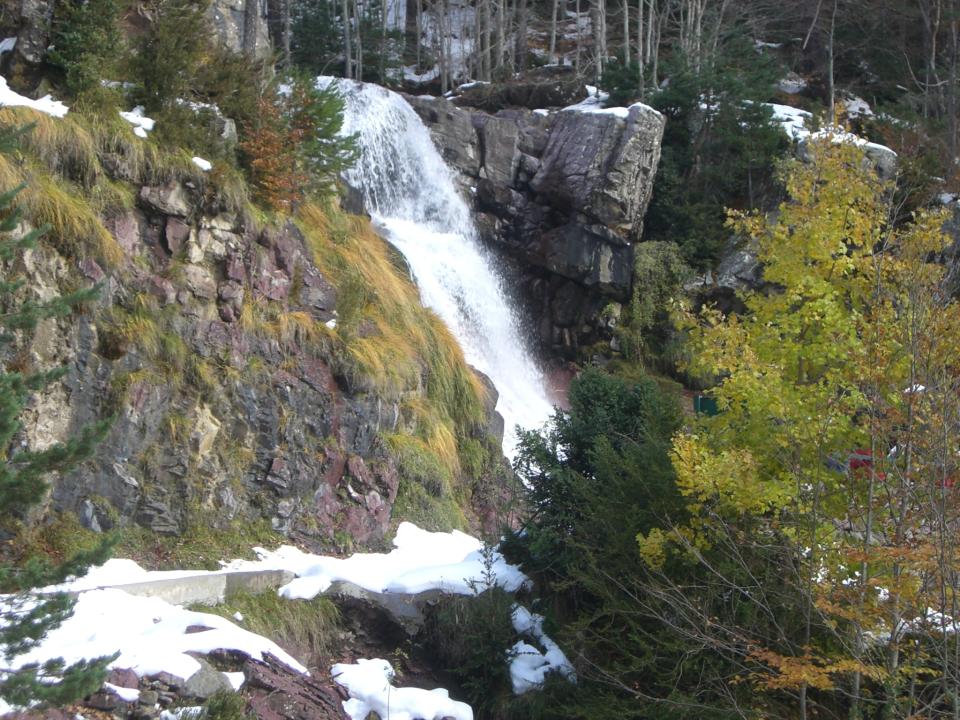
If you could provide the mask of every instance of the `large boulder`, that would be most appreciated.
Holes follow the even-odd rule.
[[[648,106],[637,104],[626,110],[621,108],[603,111],[582,111],[571,109],[560,112],[552,127],[539,169],[529,184],[541,200],[557,209],[579,212],[629,239],[638,239],[642,226],[642,219],[652,194],[653,179],[660,156],[660,144],[665,122],[662,115]]]

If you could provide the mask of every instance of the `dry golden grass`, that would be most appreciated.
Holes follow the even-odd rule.
[[[64,118],[57,118],[25,107],[7,107],[0,109],[0,124],[18,126],[32,125],[32,129],[21,137],[21,145],[24,152],[31,155],[51,172],[77,183],[84,187],[92,187],[102,171],[97,151],[97,145],[91,133],[70,115]]]
[[[336,335],[345,356],[357,375],[373,382],[380,393],[400,399],[403,419],[397,431],[384,437],[399,460],[401,475],[401,494],[397,514],[437,528],[464,527],[466,522],[460,507],[467,492],[460,460],[463,443],[468,443],[471,432],[482,422],[485,388],[466,363],[459,344],[438,316],[421,305],[419,293],[387,243],[374,232],[367,220],[345,214],[337,208],[308,204],[298,213],[298,220],[310,246],[317,265],[337,288],[339,321]]]
[[[307,204],[299,212],[298,219],[311,247],[315,262],[339,291],[338,306],[340,321],[337,332],[348,353],[363,374],[371,378],[382,391],[401,395],[413,390],[424,390],[439,415],[462,427],[478,423],[482,420],[482,399],[486,390],[467,365],[457,341],[439,318],[421,305],[418,290],[392,259],[390,248],[373,230],[366,219],[344,214],[336,208]]]

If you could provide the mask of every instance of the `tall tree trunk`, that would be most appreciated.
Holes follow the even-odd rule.
[[[379,79],[381,84],[386,84],[387,34],[387,30],[389,7],[388,0],[382,0],[381,7],[381,19],[379,57]],[[393,0],[397,3],[401,0]]]
[[[491,0],[482,0],[483,14],[483,32],[484,36],[483,43],[483,80],[492,81],[492,50],[491,45],[492,41],[491,12]]]
[[[526,68],[526,62],[528,38],[528,0],[517,0],[517,34],[515,46],[515,72],[523,72]]]
[[[550,63],[558,62],[556,55],[556,47],[557,31],[559,0],[553,0],[552,5],[550,28],[549,50],[548,57]]]
[[[351,36],[352,32],[350,16],[350,0],[342,0],[341,9],[343,24],[344,46],[344,77],[349,79],[353,77],[352,72],[352,55]]]
[[[644,49],[644,24],[645,0],[638,0],[637,15],[637,54],[636,52],[638,71],[638,84],[639,94],[642,99],[645,95],[645,77],[644,68],[645,62]]]
[[[630,10],[629,0],[623,0],[622,5],[622,10],[623,14],[622,21],[622,28],[623,36],[622,41],[624,66],[628,67],[631,60],[629,10]]]
[[[828,44],[827,48],[828,54],[828,83],[829,105],[829,115],[831,126],[836,124],[835,70],[834,68],[835,50],[835,29],[838,4],[838,0],[833,0],[833,5],[829,29]]]
[[[575,56],[575,71],[578,77],[580,73],[582,40],[581,19],[581,0],[575,0],[576,43]]]
[[[260,0],[246,0],[244,7],[244,16],[243,37],[242,41],[244,54],[250,58],[255,57],[257,50],[256,46],[257,40],[257,29],[261,21],[260,4]]]

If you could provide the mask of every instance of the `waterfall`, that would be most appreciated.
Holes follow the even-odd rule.
[[[537,430],[552,414],[543,373],[529,351],[516,310],[512,307],[488,253],[481,247],[472,214],[456,188],[451,170],[441,158],[420,118],[402,97],[379,86],[337,80],[346,103],[343,133],[357,133],[361,159],[347,174],[348,183],[362,192],[366,207],[381,234],[404,255],[410,267],[424,304],[436,312],[452,331],[462,347],[467,361],[490,378],[499,393],[497,409],[505,419],[504,454],[513,458],[517,444],[516,426]]]

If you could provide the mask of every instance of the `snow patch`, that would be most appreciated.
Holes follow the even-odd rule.
[[[543,617],[530,611],[519,605],[514,605],[512,613],[512,623],[515,630],[537,642],[544,649],[542,650],[522,640],[517,642],[511,650],[510,673],[514,693],[519,695],[542,686],[548,673],[557,672],[572,682],[576,682],[576,676],[573,666],[559,647],[543,630]]]
[[[41,663],[61,656],[68,665],[84,660],[120,653],[109,667],[131,669],[140,677],[165,672],[186,680],[202,667],[190,653],[206,654],[217,649],[232,649],[261,660],[269,652],[296,672],[307,673],[307,669],[272,641],[238,627],[228,619],[212,614],[190,611],[157,598],[132,596],[119,589],[100,589],[80,592],[71,616],[48,634],[37,647],[10,660],[8,667],[18,669],[30,663]],[[211,628],[201,632],[186,632],[191,625]],[[14,601],[10,596],[0,596],[0,604],[12,605]]]
[[[874,117],[874,112],[868,103],[858,96],[852,95],[842,101],[845,112],[848,118],[852,119],[867,118]]]
[[[454,594],[471,595],[483,590],[482,581],[486,570],[483,545],[479,540],[459,531],[446,533],[425,531],[408,522],[400,523],[393,543],[396,548],[389,553],[358,553],[344,559],[310,554],[291,546],[283,546],[273,552],[255,548],[260,559],[256,561],[235,561],[227,566],[230,570],[259,570],[270,569],[287,570],[298,576],[280,589],[280,595],[293,599],[310,599],[323,592],[335,581],[346,581],[374,592],[415,594],[429,590],[437,590]],[[491,569],[497,585],[509,592],[515,592],[529,583],[528,578],[515,566],[508,564],[499,553],[493,551]]]
[[[104,688],[112,692],[124,702],[135,702],[139,700],[140,694],[139,689],[121,687],[108,682],[104,683]]]
[[[141,138],[146,138],[148,133],[154,129],[155,124],[154,120],[144,115],[144,106],[136,106],[130,111],[120,111],[120,116],[125,120],[134,126],[134,134]]]
[[[37,100],[30,99],[15,92],[9,88],[5,78],[0,77],[0,106],[22,106],[59,118],[65,117],[69,110],[68,106],[59,101],[55,100],[49,94]]]
[[[795,73],[791,72],[786,76],[778,81],[777,86],[778,90],[786,94],[793,95],[798,94],[805,90],[808,86],[807,80]]]
[[[365,720],[370,713],[376,713],[378,717],[394,720],[441,720],[448,718],[455,720],[473,720],[473,710],[468,704],[450,699],[447,689],[440,688],[430,691],[417,688],[396,688],[391,684],[395,674],[390,663],[382,659],[360,659],[354,664],[334,664],[331,669],[332,678],[349,692],[351,698],[343,703],[344,710],[354,720]]]
[[[9,52],[13,51],[16,45],[17,41],[17,37],[8,37],[0,41],[0,55]]]
[[[767,103],[773,112],[773,120],[779,124],[791,140],[798,141],[810,138],[817,139],[828,139],[834,143],[844,143],[851,144],[864,149],[888,153],[896,156],[896,152],[886,146],[876,143],[870,142],[859,136],[836,127],[829,127],[814,131],[808,128],[807,123],[813,121],[812,113],[790,106],[771,103]]]

